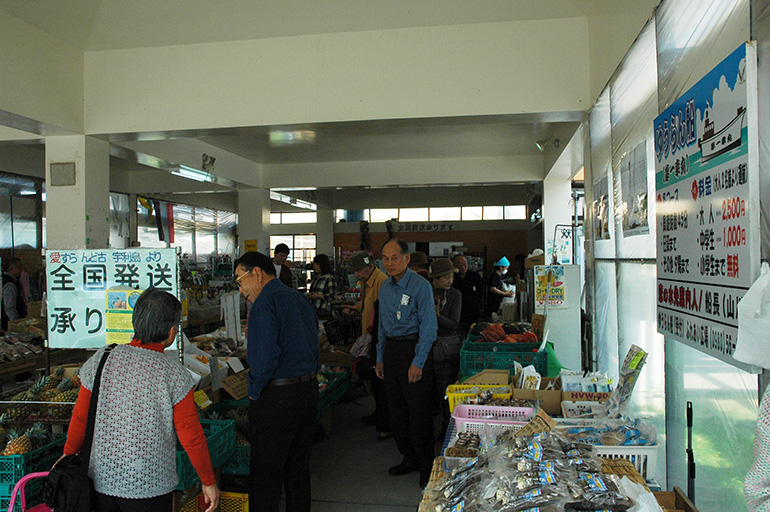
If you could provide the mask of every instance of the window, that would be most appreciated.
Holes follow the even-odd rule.
[[[462,221],[473,221],[482,220],[483,216],[483,211],[482,207],[462,207]]]
[[[429,220],[429,208],[399,208],[398,218],[400,222],[423,222]]]
[[[271,225],[276,224],[281,224],[281,213],[270,213],[270,223]]]
[[[317,222],[317,212],[295,212],[293,213],[281,213],[281,224],[292,224],[313,223]],[[272,224],[272,217],[271,222]]]
[[[390,209],[370,209],[370,222],[384,222],[393,219],[399,219],[399,208],[392,208]]]
[[[290,250],[288,259],[293,262],[298,262],[311,263],[316,254],[316,234],[304,234],[302,235],[278,235],[270,236],[270,254],[272,257],[274,248],[281,243],[286,244]]]
[[[430,221],[457,221],[461,220],[461,207],[443,207],[441,208],[430,208]]]
[[[173,242],[159,240],[157,220],[155,216],[154,200],[139,197],[137,208],[138,239],[142,247],[153,248],[181,247],[183,253],[187,255],[190,261],[198,263],[208,263],[211,256],[228,254],[233,255],[236,249],[235,234],[238,215],[233,212],[220,211],[183,204],[161,203],[164,208],[169,206],[173,219],[169,224],[169,236],[173,231]]]
[[[483,220],[503,220],[503,206],[483,206]]]
[[[511,205],[509,206],[504,206],[504,218],[507,220],[526,220],[527,218],[525,205]]]

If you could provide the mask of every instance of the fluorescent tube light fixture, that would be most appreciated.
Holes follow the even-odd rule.
[[[274,191],[270,191],[270,198],[274,200],[288,204],[296,207],[314,211],[318,209],[316,204],[305,201],[288,196]]]
[[[213,176],[207,172],[196,169],[183,165],[179,165],[179,167],[171,171],[172,176],[173,175],[200,182],[213,182]]]
[[[559,149],[559,139],[557,138],[555,139],[547,138],[542,140],[535,142],[537,149],[542,152],[550,143],[554,148]]]

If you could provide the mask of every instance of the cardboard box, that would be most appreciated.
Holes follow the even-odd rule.
[[[594,409],[610,396],[610,392],[576,392],[562,392],[562,401],[560,405],[561,410],[564,417],[579,417],[585,415],[589,415],[595,412]]]
[[[40,318],[42,315],[42,311],[43,301],[31,301],[27,303],[28,318]]]
[[[547,413],[552,416],[561,414],[562,391],[558,389],[545,389],[550,383],[554,382],[554,378],[545,377],[541,379],[540,388],[539,390],[522,389],[513,387],[513,399],[537,400],[541,402],[541,408]],[[515,386],[516,380],[513,381]]]
[[[590,392],[574,391],[570,392],[564,391],[562,394],[562,401],[589,401],[602,402],[608,398],[612,394],[609,392]]]
[[[526,258],[525,263],[525,267],[528,269],[533,268],[536,266],[545,264],[545,254],[541,254],[537,256],[533,256]]]
[[[357,358],[346,352],[336,350],[333,352],[327,349],[325,350],[320,350],[320,363],[323,364],[333,366],[343,366],[349,368],[351,368]]]
[[[544,332],[546,320],[546,316],[539,314],[533,314],[531,321],[532,329],[535,334],[538,338],[541,342],[543,339]]]
[[[26,318],[9,321],[8,325],[7,332],[12,333],[18,333],[25,334],[46,332],[46,320],[38,317],[36,318]]]
[[[505,386],[509,384],[510,380],[510,374],[508,370],[485,369],[465,380],[462,384],[472,384],[495,385]]]

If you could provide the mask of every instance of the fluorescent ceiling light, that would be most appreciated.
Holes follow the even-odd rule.
[[[180,165],[179,167],[171,171],[172,176],[173,175],[200,182],[213,182],[213,177],[209,173],[183,165]]]
[[[270,191],[270,198],[277,201],[292,205],[296,207],[314,211],[317,210],[317,205],[313,203],[308,202],[284,195],[274,191]]]
[[[306,130],[284,131],[277,130],[269,132],[269,141],[272,146],[282,146],[303,143],[311,143],[315,141],[316,132],[312,130]]]

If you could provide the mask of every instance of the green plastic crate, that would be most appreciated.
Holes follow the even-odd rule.
[[[216,467],[221,465],[229,459],[235,447],[235,422],[231,420],[213,420],[201,419],[201,424],[205,433],[211,459],[212,466]],[[178,446],[177,451],[177,473],[180,480],[175,490],[183,490],[195,484],[198,480],[198,476],[186,452],[182,448]]]
[[[322,373],[328,380],[328,385],[324,390],[320,392],[317,418],[328,410],[332,408],[350,389],[350,372],[342,372],[340,373]]]
[[[548,353],[545,351],[540,352],[507,350],[503,351],[468,350],[464,347],[460,352],[460,374],[467,375],[473,375],[485,369],[504,369],[513,374],[515,360],[525,367],[531,365],[542,375],[547,375],[548,365]]]
[[[230,457],[222,466],[222,473],[228,475],[244,476],[249,474],[250,472],[251,445],[247,444],[243,445],[237,444]]]
[[[24,454],[8,456],[0,456],[0,510],[7,511],[10,504],[11,494],[15,485],[24,475],[35,472],[48,471],[63,453],[63,448],[66,441],[66,436],[61,436],[42,447]],[[28,507],[42,503],[43,499],[42,493],[43,479],[35,479],[27,484],[25,491]],[[18,499],[13,512],[21,512],[21,506]]]
[[[540,347],[542,343],[514,343],[492,342],[481,342],[466,340],[463,344],[462,349],[469,351],[503,352],[536,352]]]

